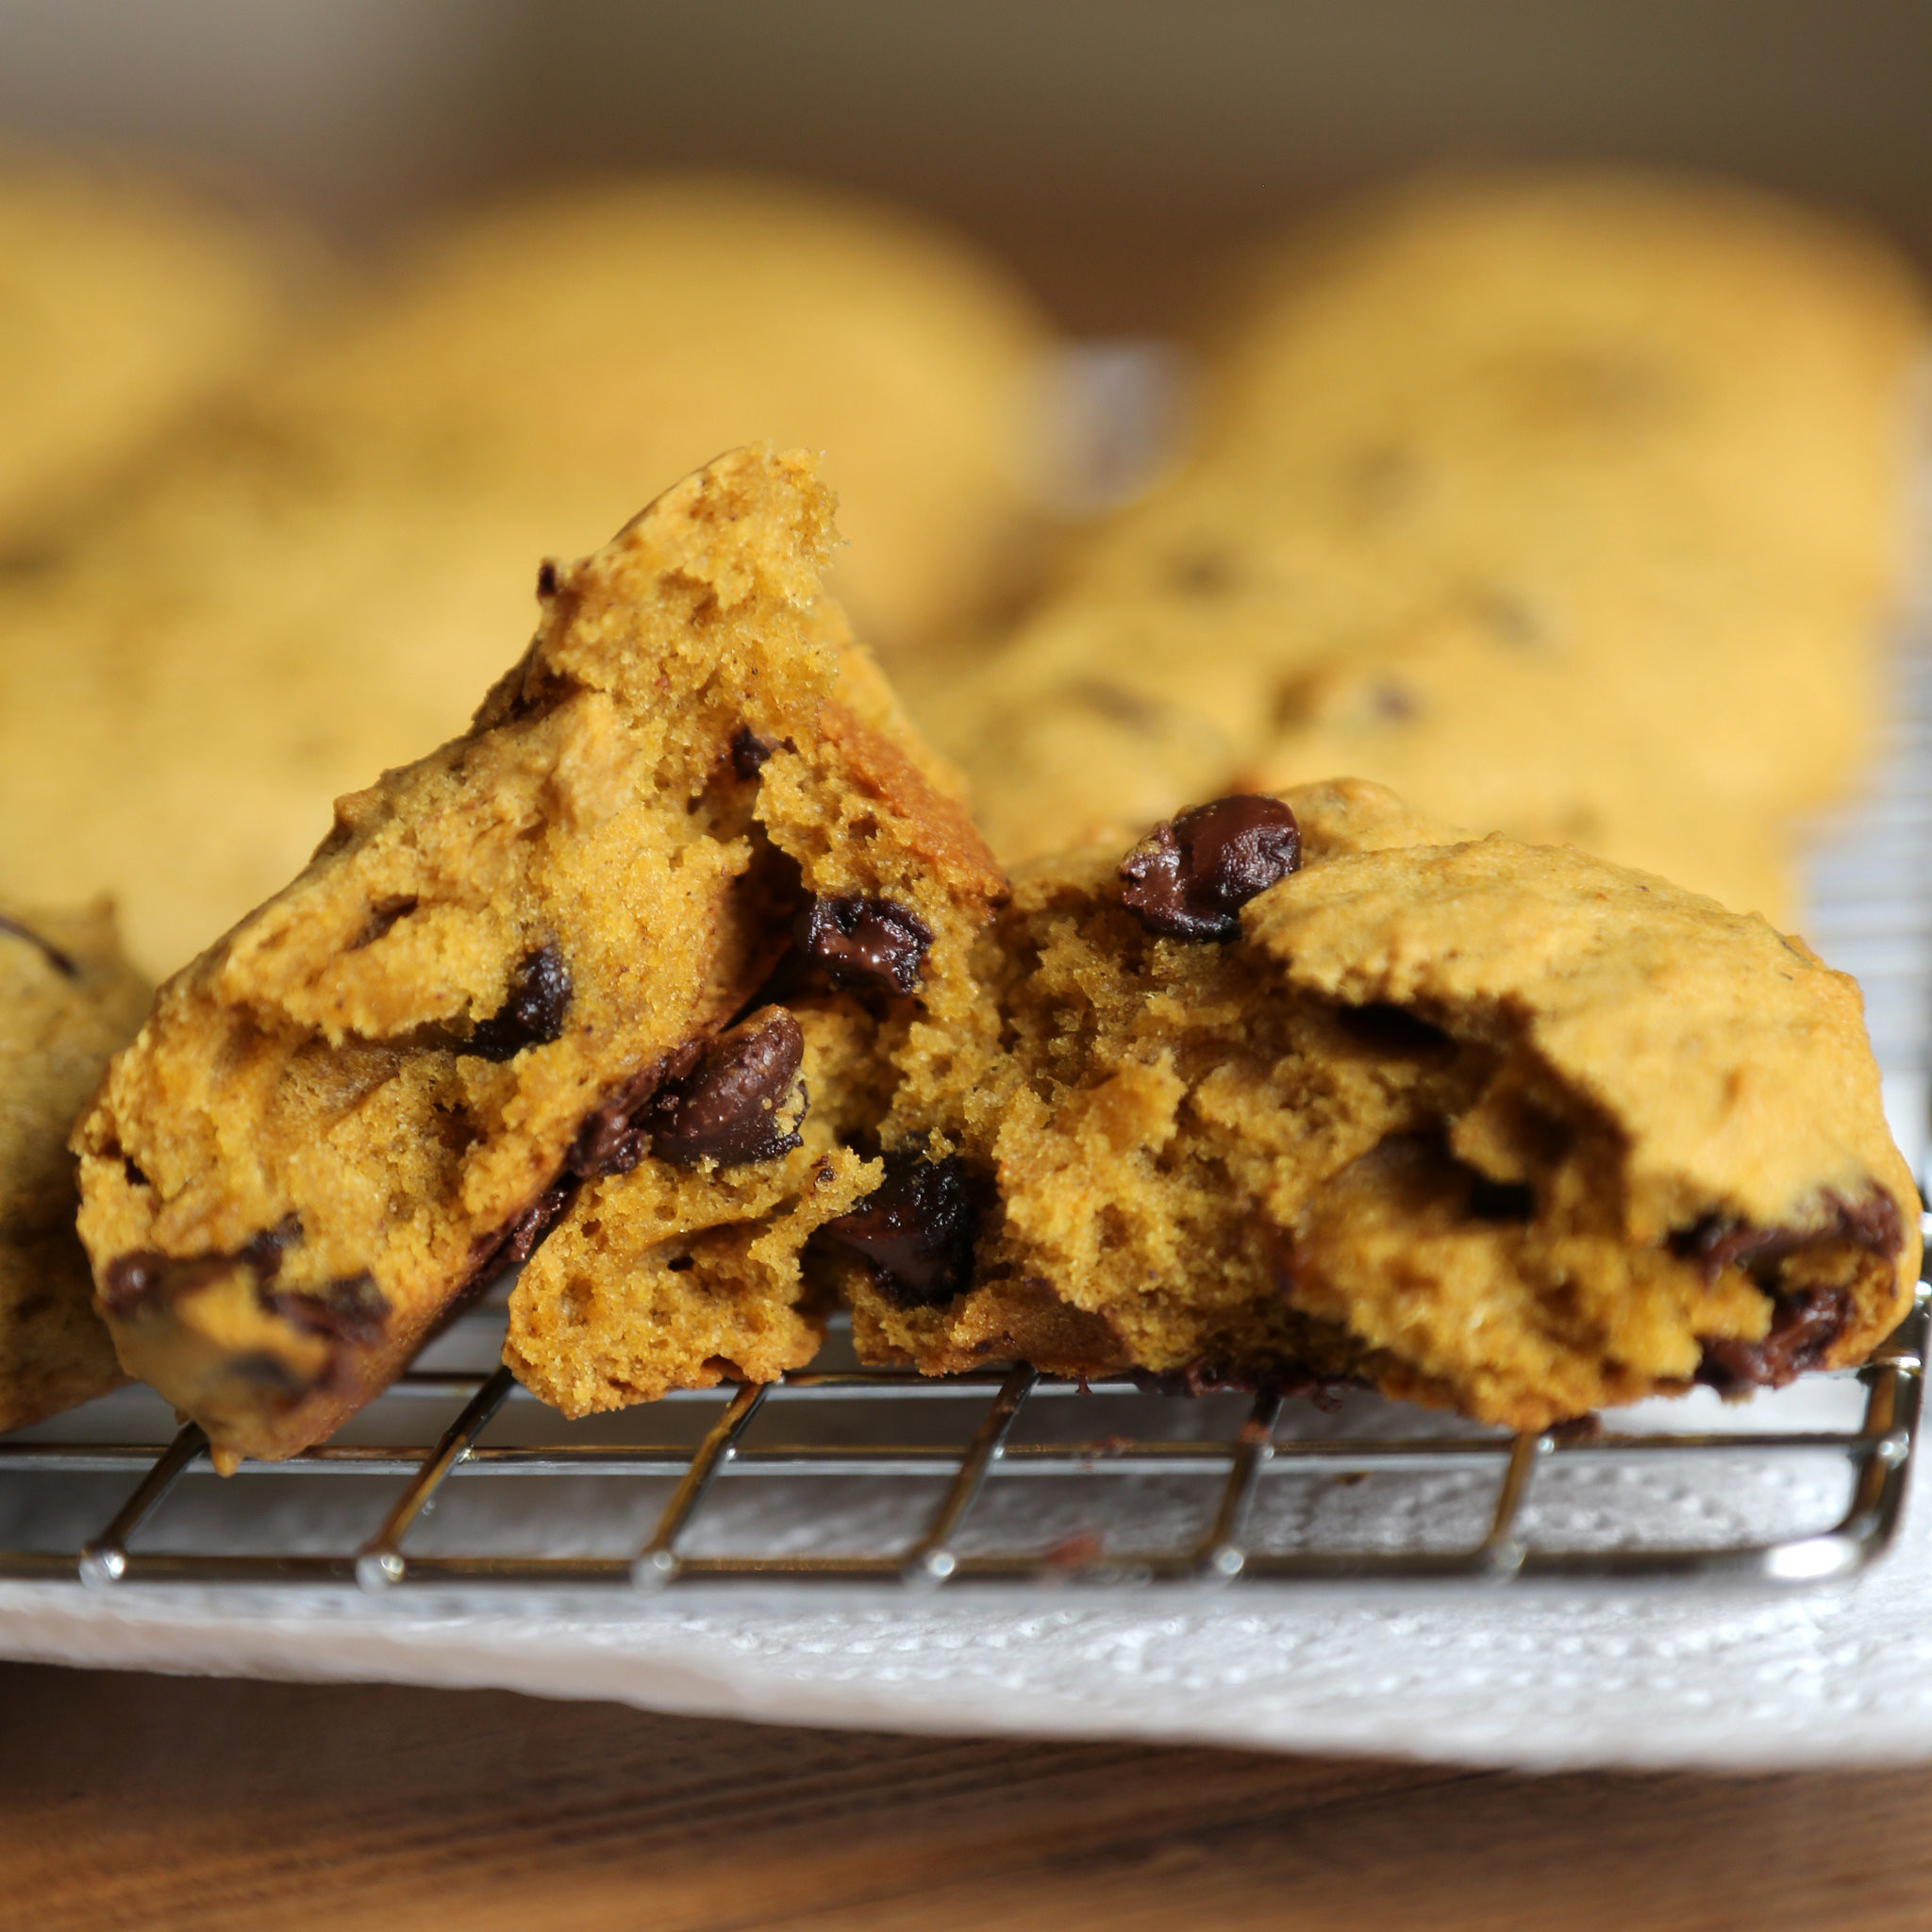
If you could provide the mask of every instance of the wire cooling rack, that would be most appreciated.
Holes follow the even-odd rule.
[[[0,1579],[66,1580],[108,1589],[157,1583],[504,1588],[607,1586],[634,1591],[821,1582],[931,1590],[980,1583],[1141,1585],[1504,1582],[1539,1577],[1815,1583],[1852,1576],[1882,1556],[1897,1533],[1918,1440],[1932,1288],[1924,1285],[1905,1324],[1869,1363],[1727,1409],[1707,1391],[1577,1429],[1509,1437],[1359,1395],[1332,1414],[1273,1395],[1165,1397],[1123,1383],[1068,1384],[1016,1367],[936,1381],[858,1366],[836,1333],[824,1366],[767,1387],[687,1394],[590,1423],[568,1424],[531,1399],[498,1367],[503,1308],[476,1309],[335,1440],[292,1460],[214,1478],[198,1426],[175,1428],[158,1397],[133,1389],[0,1442]],[[1871,798],[1810,841],[1807,931],[1826,958],[1860,977],[1894,1128],[1917,1169],[1924,1157],[1932,1043],[1932,647],[1902,654],[1890,751]]]
[[[1067,1384],[1019,1367],[934,1381],[858,1366],[796,1374],[774,1385],[681,1396],[590,1428],[563,1424],[517,1390],[507,1372],[416,1370],[364,1415],[360,1432],[379,1439],[322,1444],[285,1465],[251,1464],[225,1483],[207,1474],[207,1439],[191,1424],[167,1441],[49,1440],[0,1443],[0,1479],[75,1488],[86,1478],[133,1486],[64,1544],[0,1551],[0,1577],[71,1580],[104,1587],[155,1583],[612,1586],[636,1590],[811,1581],[934,1588],[980,1582],[1141,1585],[1339,1580],[1728,1577],[1809,1584],[1854,1574],[1882,1554],[1896,1533],[1918,1434],[1931,1291],[1924,1288],[1906,1323],[1865,1368],[1821,1378],[1857,1410],[1833,1426],[1806,1425],[1769,1398],[1700,1429],[1633,1427],[1505,1435],[1464,1428],[1370,1400],[1343,1418],[1295,1406],[1306,1426],[1291,1434],[1284,1398],[1153,1396],[1127,1383]],[[1690,1543],[1646,1537],[1682,1498],[1686,1466],[1732,1486],[1785,1461],[1836,1462],[1847,1492],[1824,1522]],[[410,1547],[440,1501],[457,1492],[525,1491],[510,1478],[574,1479],[571,1524],[635,1513],[641,1492],[652,1502],[646,1530],[628,1549],[560,1554],[556,1506],[471,1513],[470,1546]],[[1122,1537],[1024,1509],[991,1540],[972,1534],[991,1497],[1029,1478],[1142,1490]],[[1327,1493],[1391,1480],[1418,1487],[1389,1536],[1360,1536],[1378,1505],[1336,1514],[1302,1511],[1303,1536],[1282,1548],[1257,1532],[1272,1492]],[[869,1549],[784,1547],[841,1521],[826,1484],[909,1498],[907,1531]],[[1597,1482],[1597,1519],[1579,1542],[1540,1538],[1531,1521],[1535,1491],[1571,1474]],[[759,1547],[704,1550],[705,1520],[728,1491],[766,1491],[754,1516]],[[208,1494],[170,1538],[169,1509],[195,1476]],[[458,1343],[486,1345],[501,1318],[473,1317]],[[1175,1488],[1200,1491],[1195,1522],[1172,1509]],[[804,1485],[804,1512],[772,1506],[774,1492]],[[846,1530],[877,1542],[877,1524],[846,1511]],[[456,1419],[437,1435],[419,1419],[453,1404]],[[1816,1509],[1817,1494],[1802,1487],[1778,1500]],[[1152,1542],[1135,1537],[1136,1521],[1168,1525]],[[271,1483],[282,1493],[265,1508],[245,1507]],[[358,1478],[353,1508],[330,1478]],[[1109,1432],[1076,1428],[1090,1413]]]

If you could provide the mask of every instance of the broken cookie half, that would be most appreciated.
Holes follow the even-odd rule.
[[[820,587],[833,540],[831,497],[807,458],[756,449],[729,454],[661,496],[591,558],[541,573],[539,634],[458,741],[338,803],[335,826],[303,874],[170,981],[78,1127],[82,1234],[121,1361],[207,1428],[218,1466],[299,1452],[380,1391],[464,1297],[529,1255],[560,1220],[570,1241],[611,1240],[620,1218],[596,1208],[608,1179],[666,1175],[679,1226],[708,1232],[696,1196],[724,1191],[761,1235],[861,1195],[865,1162],[824,1132],[842,1105],[841,1027],[885,1028],[910,1062],[924,1052],[907,1003],[966,943],[955,923],[982,921],[1001,880]],[[769,1374],[809,1352],[799,1274],[766,1245],[754,1274],[705,1271],[690,1288],[710,1315],[701,1361],[694,1324],[669,1319],[664,1387],[695,1373]],[[656,1387],[594,1315],[541,1332],[536,1286],[521,1300],[511,1358],[535,1387],[572,1407],[601,1406],[571,1393],[619,1374]],[[912,982],[820,1019],[837,958]],[[894,888],[909,860],[895,827],[916,821],[947,886],[916,904]],[[827,984],[784,976],[810,930]]]
[[[942,1158],[901,1159],[867,1215],[831,1223],[861,1357],[941,1373],[1009,1357],[1070,1375],[1147,1372],[1187,1387],[1355,1381],[1520,1430],[1703,1382],[1731,1393],[1862,1358],[1903,1317],[1919,1267],[1918,1197],[1886,1126],[1856,985],[1757,918],[1570,850],[1461,837],[1417,818],[1380,787],[1346,781],[1184,812],[1140,845],[1044,861],[1022,876],[978,962],[1000,1033],[917,1097],[924,1115],[951,1121]]]

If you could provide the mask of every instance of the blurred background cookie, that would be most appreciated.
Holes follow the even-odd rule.
[[[1112,823],[1141,824],[1239,781],[1281,786],[1341,771],[1394,784],[1456,823],[1579,844],[1782,919],[1795,911],[1786,820],[1852,791],[1871,758],[1881,710],[1886,635],[1908,572],[1912,380],[1925,343],[1926,309],[1912,272],[1863,231],[1725,185],[1591,171],[1418,182],[1338,211],[1252,259],[1203,375],[1203,425],[1190,462],[1153,494],[1109,518],[1078,550],[1046,600],[987,655],[908,668],[936,736],[968,770],[995,845],[1016,859]]]
[[[19,1427],[99,1394],[125,1380],[94,1304],[92,1273],[74,1226],[77,1203],[75,1162],[66,1144],[73,1123],[101,1079],[110,1054],[134,1036],[147,1008],[151,990],[119,953],[111,910],[103,900],[77,909],[48,911],[0,902],[0,1431]]]
[[[666,478],[754,439],[825,451],[847,540],[835,584],[862,631],[886,652],[913,645],[983,613],[1008,587],[1039,513],[1033,406],[1048,326],[1013,277],[943,227],[869,198],[774,180],[695,175],[621,180],[528,194],[424,228],[394,249],[388,284],[320,353],[289,373],[261,407],[288,429],[346,447],[363,466],[393,465],[420,488],[487,489],[525,517],[526,556],[582,554],[601,542]]]
[[[247,374],[285,322],[291,282],[315,268],[286,230],[217,206],[151,171],[75,162],[0,144],[0,365],[7,370],[7,405],[0,425],[0,562],[38,553],[158,455],[166,439]]]

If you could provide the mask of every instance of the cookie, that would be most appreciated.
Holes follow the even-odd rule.
[[[1016,574],[1038,519],[1030,407],[1050,337],[1037,308],[995,264],[935,225],[855,195],[752,177],[669,174],[526,194],[423,230],[398,258],[392,288],[321,356],[287,375],[278,420],[352,444],[364,463],[393,462],[434,490],[450,475],[500,494],[522,526],[515,554],[575,553],[601,538],[655,475],[683,474],[721,450],[759,438],[824,450],[850,549],[837,563],[832,585],[868,641],[890,655],[983,612]]]
[[[65,1145],[70,1128],[100,1080],[110,1054],[132,1037],[146,1008],[149,989],[120,955],[109,907],[102,901],[80,911],[55,912],[0,905],[0,1431],[21,1427],[105,1392],[125,1380],[106,1327],[94,1311],[92,1279],[74,1225],[77,1203],[74,1161]]]
[[[585,1176],[628,1156],[627,1115],[691,1069],[790,946],[799,872],[758,816],[774,788],[753,781],[769,748],[816,745],[838,678],[837,625],[815,603],[833,540],[830,499],[805,457],[736,451],[668,491],[589,559],[540,573],[540,631],[459,739],[338,802],[335,825],[303,874],[172,979],[75,1133],[83,1186],[79,1225],[123,1362],[207,1428],[220,1467],[298,1452],[378,1391],[465,1294],[525,1257]],[[838,804],[805,793],[802,815]]]
[[[942,1157],[890,1163],[881,1195],[821,1237],[848,1248],[844,1277],[861,1356],[940,1373],[1011,1356],[1066,1374],[1140,1371],[1192,1385],[1354,1380],[1514,1429],[1704,1383],[1733,1392],[1862,1357],[1903,1316],[1920,1261],[1917,1195],[1887,1131],[1855,985],[1758,919],[1574,852],[1454,837],[1378,787],[1348,781],[1190,809],[1132,848],[1078,853],[1024,873],[982,958],[981,977],[1001,1013],[998,1049],[959,1062],[946,1091],[922,1096],[958,1123]]]
[[[1006,882],[960,808],[933,786],[891,737],[828,702],[813,737],[744,749],[756,823],[797,871],[791,943],[745,1016],[608,1132],[624,1152],[590,1181],[523,1271],[510,1298],[504,1358],[525,1386],[568,1415],[578,1416],[724,1380],[766,1381],[808,1361],[819,1347],[826,1304],[806,1257],[816,1232],[881,1185],[881,1139],[889,1155],[926,1127],[915,1106],[893,1109],[899,1088],[919,1091],[977,1045],[991,1020],[972,971],[972,955]]]
[[[1533,840],[1573,841],[1782,919],[1794,898],[1780,822],[1843,794],[1866,765],[1882,701],[1884,625],[1907,566],[1908,381],[1925,341],[1925,304],[1909,272],[1859,234],[1737,190],[1615,173],[1415,184],[1345,209],[1262,258],[1208,364],[1201,445],[1175,477],[1094,531],[1046,598],[990,657],[908,667],[917,709],[966,770],[994,847],[1014,862],[1116,824],[1141,826],[1210,791],[1352,772],[1395,784],[1445,818]]]
[[[264,354],[282,322],[292,258],[283,240],[163,180],[104,167],[86,167],[17,151],[0,154],[0,339],[9,377],[6,423],[0,428],[0,559],[37,554],[60,541],[68,525],[125,484],[172,432],[224,392]]]
[[[1471,549],[1502,521],[1527,529],[1599,506],[1637,518],[1652,505],[1661,528],[1693,504],[1809,560],[1869,597],[1895,584],[1907,534],[1901,477],[1909,429],[1903,391],[1926,345],[1925,292],[1900,255],[1857,225],[1730,183],[1627,170],[1424,177],[1342,208],[1253,259],[1218,341],[1203,458],[1357,520],[1452,552]]]
[[[1591,706],[1580,672],[1555,654],[1523,648],[1496,614],[1473,602],[1342,651],[1302,653],[1281,637],[1285,620],[1268,593],[1229,591],[1219,610],[1203,612],[1198,595],[1071,599],[1037,612],[1003,649],[942,680],[908,676],[908,690],[941,743],[960,761],[987,837],[1006,862],[1022,865],[1064,844],[1129,834],[1228,784],[1270,791],[1335,770],[1409,789],[1450,821],[1541,843],[1572,844],[1664,875],[1779,923],[1795,916],[1790,835],[1773,816],[1705,783],[1684,758],[1674,761],[1608,696]]]

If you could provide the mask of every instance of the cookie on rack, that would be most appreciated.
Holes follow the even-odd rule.
[[[567,1414],[580,1416],[725,1380],[769,1381],[816,1353],[827,1303],[805,1259],[814,1233],[881,1185],[881,1130],[888,1153],[918,1137],[924,1123],[895,1099],[941,1079],[961,1053],[983,1047],[993,1021],[971,963],[1006,881],[959,806],[930,781],[892,737],[827,702],[817,733],[747,754],[757,824],[796,870],[790,942],[742,1020],[671,1063],[658,1090],[603,1129],[614,1149],[522,1272],[510,1297],[505,1359],[525,1385]]]
[[[465,1295],[528,1255],[587,1177],[633,1164],[645,1144],[640,1110],[669,1108],[693,1134],[711,1102],[709,1049],[791,947],[803,866],[841,841],[866,841],[864,802],[793,778],[829,736],[849,741],[857,765],[895,756],[837,705],[841,660],[857,658],[820,588],[833,539],[830,498],[806,457],[735,451],[667,491],[591,558],[541,573],[539,634],[458,740],[338,802],[335,826],[300,876],[170,980],[75,1133],[82,1167],[80,1228],[122,1361],[208,1430],[218,1466],[299,1452],[380,1391]],[[887,908],[827,911],[839,943],[863,959],[908,939]],[[766,1087],[776,1140],[790,1133],[791,1096]],[[877,686],[858,675],[855,696],[876,713]]]
[[[172,183],[133,170],[0,151],[0,332],[8,372],[7,419],[0,425],[0,558],[42,553],[149,460],[168,435],[226,391],[273,341],[287,307],[291,253],[259,223],[223,209]]]
[[[99,1082],[110,1054],[134,1036],[151,991],[121,956],[109,908],[104,901],[83,909],[60,912],[0,907],[0,1432],[21,1427],[105,1392],[125,1379],[94,1303],[88,1258],[74,1230],[78,1198],[67,1134]]]
[[[838,1244],[860,1356],[941,1373],[1013,1357],[1068,1375],[1141,1371],[1195,1385],[1350,1380],[1518,1429],[1706,1383],[1730,1393],[1862,1358],[1904,1315],[1919,1265],[1918,1197],[1887,1129],[1856,985],[1759,919],[1572,851],[1457,837],[1374,785],[1343,780],[1274,797],[1230,797],[1184,812],[1129,851],[1088,850],[1024,873],[982,962],[1002,1041],[919,1096],[956,1124],[945,1144],[889,1161],[884,1187],[821,1237]]]

